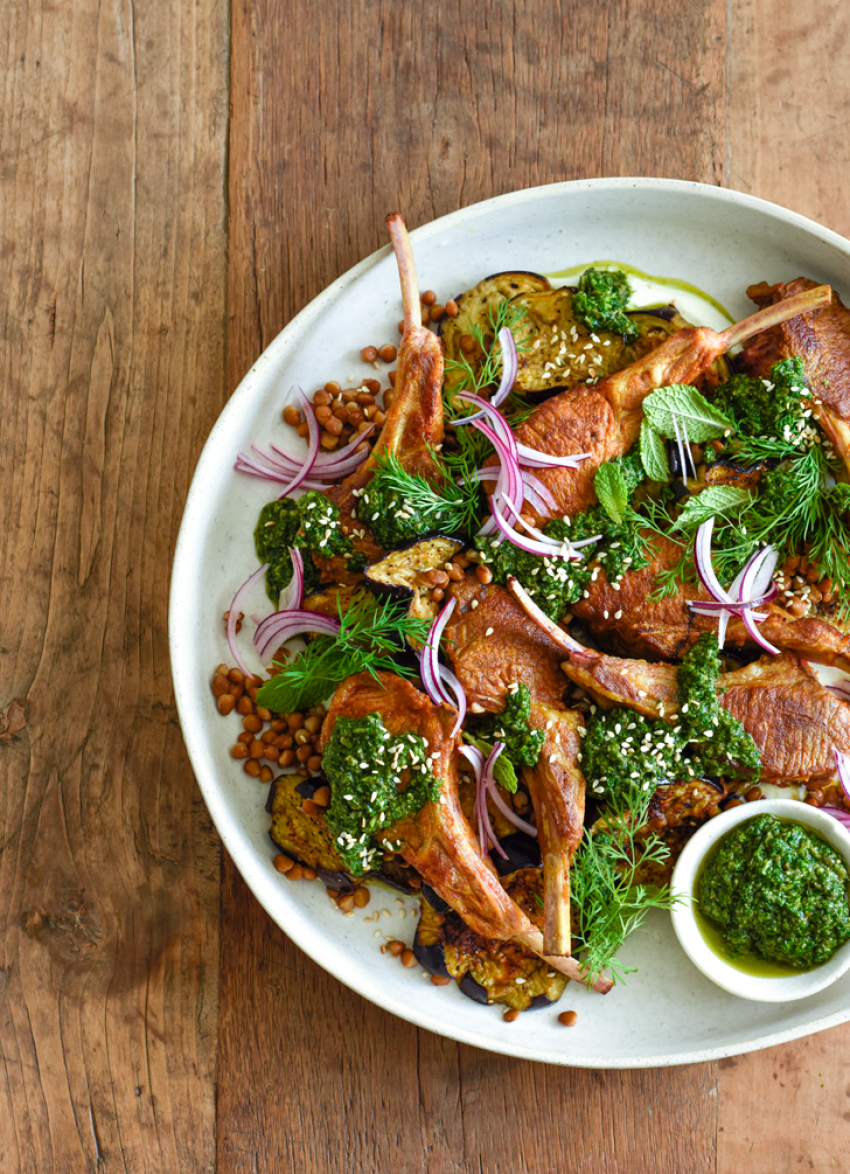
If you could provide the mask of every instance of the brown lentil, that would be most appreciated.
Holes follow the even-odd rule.
[[[274,857],[273,863],[275,868],[278,872],[285,873],[291,870],[294,864],[293,860],[284,854],[279,854]]]
[[[285,873],[287,879],[294,881],[303,879],[303,867],[297,863],[295,863],[292,868]]]
[[[243,728],[247,731],[254,733],[261,731],[263,727],[263,723],[259,717],[254,713],[250,713],[243,718]]]
[[[318,406],[327,406],[331,401],[331,393],[325,388],[316,391],[313,397],[313,402],[317,407],[317,416],[318,414]]]
[[[286,423],[292,426],[298,426],[302,421],[301,411],[293,405],[290,405],[283,409],[283,418]]]
[[[337,899],[337,904],[339,909],[344,912],[351,912],[354,908],[355,904],[354,893],[346,893]]]
[[[337,395],[342,391],[341,385],[336,381],[328,381],[324,386],[324,390],[328,392],[332,395]]]
[[[378,354],[377,348],[372,345],[369,345],[362,348],[361,355],[362,360],[367,363],[373,363],[376,361]]]
[[[423,304],[430,307],[436,302],[437,298],[435,291],[428,289],[422,293],[420,299]]]
[[[459,308],[457,304],[453,299],[449,299],[446,303],[445,308],[447,315],[453,318],[457,317],[459,312]]]
[[[466,353],[470,353],[475,350],[476,344],[474,336],[467,334],[460,335],[459,343],[460,349]]]
[[[367,888],[361,886],[356,888],[353,895],[355,907],[364,908],[370,903],[370,894]]]
[[[435,304],[431,306],[429,314],[430,320],[433,323],[440,321],[445,314],[445,307],[440,304]]]
[[[406,948],[405,943],[398,940],[391,940],[387,945],[386,950],[394,957],[399,957]]]
[[[246,759],[248,756],[248,749],[243,743],[238,743],[232,747],[230,752],[232,758],[239,760],[240,759]]]
[[[317,789],[313,796],[313,802],[320,806],[324,807],[328,805],[330,801],[330,791],[328,786],[322,786]]]
[[[511,1009],[504,1012],[503,1017],[503,1021],[510,1023],[515,1022],[519,1018],[520,1012],[515,1009]]]
[[[255,740],[250,743],[249,750],[251,758],[255,759],[259,759],[263,757],[266,748],[264,743],[259,740]]]
[[[274,774],[270,766],[266,765],[262,765],[258,778],[261,783],[267,784],[273,782]]]
[[[430,980],[433,985],[438,986],[443,986],[447,985],[451,982],[451,978],[449,976],[439,975],[431,975]]]
[[[307,439],[309,435],[309,425],[305,422],[298,425],[296,431],[298,436],[303,439]]]
[[[807,604],[801,599],[795,598],[789,601],[787,609],[790,614],[796,618],[799,618],[803,616],[807,610]]]
[[[739,797],[737,796],[729,800],[725,805],[724,810],[736,807],[743,804],[744,801]]]
[[[394,389],[397,374],[397,370],[392,370],[387,373],[387,377],[390,384]],[[386,396],[385,398],[385,406],[386,404]]]
[[[232,712],[236,703],[232,695],[228,693],[218,696],[217,701],[217,707],[220,713],[225,716]]]
[[[385,344],[379,349],[378,354],[381,360],[386,363],[394,362],[397,357],[397,348],[391,344]]]
[[[491,583],[493,579],[493,575],[490,569],[483,564],[479,564],[476,568],[476,576],[479,582],[486,586]]]
[[[212,688],[214,696],[219,697],[229,693],[230,683],[226,675],[217,673],[213,679]]]
[[[258,778],[261,770],[258,760],[254,757],[246,759],[243,766],[245,773],[254,778]]]
[[[760,800],[763,798],[763,794],[759,786],[753,786],[746,791],[744,796],[747,802],[752,802]]]
[[[431,593],[431,600],[435,602],[440,602],[444,599],[445,595],[445,591],[439,588],[435,588]]]
[[[237,736],[237,742],[243,743],[246,747],[250,747],[251,743],[254,741],[254,737],[252,733],[244,731]]]
[[[558,1016],[558,1022],[564,1026],[571,1027],[577,1022],[578,1017],[576,1012],[571,1010],[563,1012]]]
[[[312,867],[304,866],[302,870],[303,879],[308,880],[313,880],[317,879],[317,873]]]
[[[254,711],[254,704],[249,694],[243,694],[236,704],[236,709],[239,714],[244,717],[253,713]]]
[[[407,948],[402,951],[401,958],[402,964],[407,968],[411,968],[417,966],[417,961],[412,949]]]
[[[279,759],[279,766],[286,768],[291,766],[295,759],[295,754],[290,748],[282,752]]]
[[[451,568],[448,572],[449,577],[452,581],[459,582],[463,580],[465,576],[463,569],[453,562]]]
[[[307,766],[309,770],[314,772],[319,770],[321,767],[321,756],[317,755],[312,755],[307,761]]]
[[[235,684],[243,684],[245,680],[244,674],[237,668],[231,668],[228,673],[228,677],[231,682]]]
[[[324,432],[320,439],[320,444],[323,449],[330,451],[336,448],[339,442],[339,437],[328,432]]]
[[[296,750],[295,755],[299,763],[306,764],[307,760],[312,756],[312,747],[308,745],[302,745]]]
[[[817,788],[809,791],[806,797],[806,803],[813,806],[823,806],[825,799],[823,789]]]
[[[265,743],[266,747],[264,757],[271,762],[278,762],[280,755],[280,750],[272,744]]]
[[[369,378],[364,380],[362,385],[366,388],[371,395],[375,396],[380,393],[381,385],[379,381],[375,379]]]

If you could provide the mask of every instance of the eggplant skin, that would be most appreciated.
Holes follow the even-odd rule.
[[[387,554],[378,561],[366,567],[364,574],[367,586],[378,597],[399,599],[411,598],[417,589],[423,585],[421,577],[429,570],[442,569],[445,563],[452,561],[465,545],[462,540],[444,535],[435,535],[426,539],[418,539]]]
[[[653,832],[663,840],[670,855],[661,863],[639,864],[635,874],[635,883],[653,884],[665,889],[669,884],[674,867],[686,844],[702,824],[719,813],[727,794],[725,786],[719,780],[704,778],[675,783],[657,789],[650,803],[647,824],[637,834],[636,841]]]
[[[440,912],[427,901],[430,892],[426,889],[423,895],[422,908],[413,947],[416,958],[427,972],[455,978],[461,991],[476,1002],[504,1005],[512,1009],[523,1010],[555,1002],[560,998],[567,981],[561,973],[551,971],[547,963],[515,942],[484,939],[469,929],[458,914],[447,907]],[[522,868],[503,878],[504,887],[538,926],[542,923],[542,868]]]
[[[465,360],[477,369],[486,354],[477,343],[469,350],[464,350],[460,344],[461,338],[474,339],[473,330],[478,329],[483,332],[487,346],[491,346],[493,339],[492,321],[500,307],[505,303],[520,295],[552,290],[547,278],[535,273],[520,271],[505,271],[485,278],[472,288],[454,298],[459,312],[455,318],[447,316],[441,320],[440,333],[445,351],[446,363],[444,385],[447,392],[454,390],[461,381],[462,373],[453,368],[453,364]]]

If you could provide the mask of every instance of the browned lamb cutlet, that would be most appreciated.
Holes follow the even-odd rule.
[[[583,720],[579,713],[545,706],[532,701],[530,726],[545,731],[545,740],[537,765],[523,769],[522,778],[534,805],[544,870],[544,948],[547,955],[569,955],[571,950],[570,905],[570,866],[582,839],[585,804],[585,780],[578,764]]]
[[[659,574],[676,566],[683,548],[670,540],[645,532],[649,564],[644,568],[627,572],[615,588],[601,568],[595,580],[588,584],[587,595],[572,605],[572,613],[614,652],[670,660],[678,659],[705,632],[717,631],[717,621],[711,617],[693,614],[686,601],[693,599],[710,601],[712,597],[700,583],[679,584],[674,594],[655,599]],[[769,617],[759,625],[759,632],[776,647],[796,653],[809,660],[850,670],[850,634],[827,620],[815,617],[796,618],[775,602],[761,608]],[[733,616],[728,623],[726,641],[730,646],[752,646],[752,641],[741,619]]]
[[[328,490],[326,495],[340,508],[340,526],[352,537],[355,553],[363,553],[370,564],[384,554],[369,532],[368,522],[357,516],[358,492],[366,486],[376,471],[375,452],[392,451],[405,469],[436,484],[442,480],[430,450],[442,444],[444,433],[442,392],[443,354],[439,338],[422,323],[414,260],[410,240],[401,216],[396,213],[386,217],[399,268],[404,314],[404,330],[399,346],[394,398],[379,437],[369,457],[339,485]],[[359,581],[361,574],[350,571],[341,556],[325,559],[313,556],[325,581],[349,584]]]
[[[814,782],[835,776],[834,749],[850,748],[850,703],[840,700],[821,683],[812,669],[790,652],[777,656],[764,656],[749,666],[720,675],[718,686],[720,704],[739,720],[760,749],[762,782]],[[554,642],[558,640],[568,659],[561,665],[566,675],[607,709],[618,704],[674,725],[677,719],[678,666],[610,656],[587,648],[541,614],[515,579],[511,587]]]
[[[575,469],[558,468],[534,470],[558,503],[552,517],[574,516],[596,502],[593,475],[601,464],[627,452],[638,437],[643,416],[642,403],[653,390],[666,385],[694,382],[715,360],[732,346],[771,326],[829,302],[830,288],[824,286],[799,294],[758,313],[719,334],[707,327],[689,327],[675,333],[648,355],[590,387],[566,391],[551,398],[515,429],[516,441],[551,455],[566,456],[584,452],[592,454]],[[539,514],[532,517],[536,525],[548,520]]]
[[[360,718],[376,712],[391,734],[416,733],[423,738],[432,757],[431,770],[442,783],[440,801],[426,803],[416,815],[400,820],[383,834],[383,839],[402,842],[401,855],[477,934],[495,940],[514,940],[540,956],[545,956],[542,935],[502,887],[488,858],[480,856],[478,844],[459,804],[456,761],[458,741],[449,733],[455,721],[448,711],[436,708],[427,696],[393,673],[379,673],[377,679],[366,672],[348,678],[337,690],[322,729],[320,748],[325,749],[339,717]],[[586,973],[574,959],[554,957],[548,959],[552,967],[579,981],[586,981]],[[605,993],[613,984],[601,977],[593,988]]]
[[[828,307],[806,313],[765,330],[756,335],[738,358],[738,368],[754,376],[767,378],[774,363],[795,354],[802,359],[808,380],[814,392],[812,411],[850,471],[850,312],[835,292]],[[747,295],[761,308],[770,307],[787,298],[815,288],[814,281],[801,277],[791,282],[772,285],[762,282],[748,288]]]
[[[444,632],[443,645],[464,688],[471,711],[497,713],[504,710],[509,689],[523,683],[532,696],[531,726],[546,731],[546,741],[536,767],[523,769],[523,782],[530,794],[536,818],[544,864],[544,941],[547,954],[570,954],[569,867],[581,839],[586,785],[578,765],[580,717],[562,704],[565,681],[560,666],[562,651],[531,621],[507,590],[495,584],[483,585],[471,575],[450,589],[458,604]]]

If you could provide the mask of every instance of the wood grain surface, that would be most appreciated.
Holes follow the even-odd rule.
[[[778,1049],[707,1065],[643,1072],[576,1072],[497,1057],[421,1031],[376,1009],[317,968],[267,918],[221,850],[192,777],[173,707],[166,641],[168,569],[185,494],[205,436],[244,371],[290,317],[339,274],[384,242],[383,215],[399,207],[412,226],[502,191],[589,175],[666,175],[735,187],[782,203],[850,235],[847,177],[850,82],[846,70],[850,15],[824,0],[794,9],[775,0],[556,2],[437,0],[423,8],[377,0],[295,2],[78,0],[64,4],[0,4],[0,293],[3,378],[0,388],[0,880],[5,916],[0,952],[0,1173],[189,1172],[507,1174],[727,1174],[846,1169],[850,1024]]]

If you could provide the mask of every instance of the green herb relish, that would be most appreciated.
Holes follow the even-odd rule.
[[[498,741],[505,744],[503,754],[509,758],[516,771],[523,767],[532,767],[536,766],[545,741],[545,731],[530,728],[529,723],[531,711],[531,695],[527,685],[519,684],[517,688],[508,692],[504,709],[501,713],[487,715],[476,725],[475,734],[492,744]]]
[[[310,594],[320,586],[321,576],[312,559],[313,552],[327,558],[338,554],[349,555],[353,548],[352,540],[340,531],[338,507],[319,491],[309,491],[296,500],[287,498],[268,503],[261,511],[255,531],[255,542],[258,559],[271,565],[265,575],[267,594],[276,604],[282,591],[291,582],[292,564],[289,548],[296,547],[304,553],[304,595]],[[352,570],[362,570],[363,555],[354,553],[350,566]]]
[[[635,324],[624,312],[631,296],[631,287],[623,270],[602,271],[591,267],[584,271],[579,280],[577,291],[573,294],[572,307],[576,319],[592,331],[600,329],[622,334],[626,342],[634,342],[639,336],[639,331]]]
[[[539,556],[526,552],[507,540],[478,537],[475,543],[480,562],[492,571],[496,583],[505,586],[510,575],[515,576],[538,606],[552,619],[559,620],[571,604],[581,598],[593,574],[587,562]],[[567,541],[573,534],[571,526],[563,520],[552,520],[543,527],[543,533],[548,537],[561,542]]]
[[[760,758],[757,746],[740,722],[720,706],[717,694],[720,665],[716,634],[706,633],[686,653],[677,675],[677,710],[673,726],[661,718],[647,718],[621,706],[603,712],[592,706],[582,749],[583,771],[594,794],[622,795],[631,786],[639,785],[644,791],[677,780],[696,777],[747,777],[759,774]]]
[[[357,508],[357,517],[371,532],[377,543],[386,549],[393,549],[407,540],[432,533],[440,525],[433,516],[426,516],[410,497],[403,495],[398,489],[393,488],[378,472],[362,492]]]
[[[810,830],[792,821],[779,820],[768,814],[745,821],[723,836],[709,855],[696,887],[701,912],[722,927],[724,946],[733,958],[748,953],[803,970],[826,962],[850,937],[850,904],[848,900],[848,867],[840,854]]]
[[[388,732],[378,714],[373,712],[364,718],[338,718],[323,756],[322,766],[331,786],[331,801],[327,811],[327,823],[333,835],[338,853],[351,875],[359,875],[371,869],[390,843],[376,839],[376,834],[406,816],[415,815],[427,802],[439,799],[441,783],[433,775],[426,745],[421,736],[407,733],[395,737]]]
[[[802,360],[795,355],[772,365],[768,380],[737,373],[717,388],[712,397],[712,404],[726,415],[730,415],[736,422],[735,430],[737,435],[783,441],[793,446],[801,443],[810,424],[810,415],[806,416],[803,401],[811,396]]]

